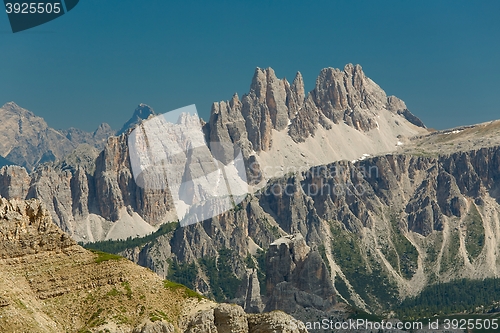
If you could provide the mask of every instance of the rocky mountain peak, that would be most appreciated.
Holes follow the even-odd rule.
[[[1,108],[5,110],[7,110],[13,112],[19,113],[26,109],[24,109],[18,105],[13,101],[12,101],[4,104]]]
[[[92,133],[87,132],[77,128],[69,128],[65,130],[57,130],[48,126],[44,119],[36,115],[32,112],[19,106],[14,102],[9,102],[0,107],[0,118],[2,121],[0,124],[0,155],[9,161],[0,161],[0,165],[7,164],[15,164],[20,165],[31,171],[38,165],[45,162],[59,160],[68,154],[80,144],[88,144],[102,150],[108,137],[115,134],[108,124],[103,123]]]
[[[140,103],[134,111],[133,115],[132,116],[123,126],[117,133],[119,135],[125,133],[129,130],[132,129],[143,120],[145,120],[152,116],[156,115],[155,111],[149,106],[143,103]]]
[[[106,123],[101,123],[98,127],[94,132],[93,134],[95,135],[99,135],[103,133],[108,133],[112,131],[112,129],[110,125]]]
[[[0,108],[0,141],[0,155],[14,163],[26,167],[29,171],[37,164],[41,162],[61,157],[72,150],[74,146],[63,134],[49,127],[45,121],[31,112],[18,106],[13,102],[9,102]]]
[[[365,154],[375,154],[395,150],[401,138],[427,133],[422,122],[408,111],[404,102],[396,97],[387,95],[376,83],[366,76],[360,65],[347,64],[343,69],[327,68],[321,70],[314,89],[310,93],[305,92],[303,76],[298,71],[291,84],[285,79],[278,78],[272,68],[256,68],[248,93],[239,98],[236,94],[229,100],[213,104],[211,116],[207,129],[211,142],[231,142],[239,145],[247,161],[252,156],[263,167],[279,167],[285,165],[289,167],[301,167],[305,165],[329,163],[341,159],[353,160]],[[311,149],[314,145],[324,147],[322,154],[313,153]]]
[[[301,73],[299,72],[298,71],[293,81],[291,86],[291,90],[296,94],[298,98],[298,102],[302,103],[305,98],[305,91],[303,78]]]
[[[134,116],[138,117],[142,119],[147,119],[150,115],[154,115],[155,113],[153,109],[149,106],[143,103],[140,103],[134,112]]]
[[[379,111],[387,104],[387,98],[385,92],[374,82],[365,76],[361,66],[357,65],[347,64],[343,71],[335,68],[326,68],[321,71],[317,79],[315,88],[312,93],[316,104],[323,112],[326,117],[337,124],[347,119],[344,118],[352,118],[352,112],[359,112],[363,110]],[[371,114],[360,114],[355,121],[361,121],[358,127],[354,121],[353,126],[366,131],[375,127],[374,123],[369,121]]]

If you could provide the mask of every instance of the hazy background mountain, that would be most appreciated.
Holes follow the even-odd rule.
[[[34,169],[38,164],[54,161],[62,158],[68,154],[80,144],[85,143],[89,144],[99,149],[103,148],[106,141],[109,136],[115,133],[107,124],[103,124],[93,133],[88,133],[84,131],[72,128],[65,131],[58,131],[49,127],[45,121],[31,112],[19,106],[13,102],[8,102],[0,108],[0,137],[2,144],[0,144],[0,155],[10,161],[25,168],[30,171]]]

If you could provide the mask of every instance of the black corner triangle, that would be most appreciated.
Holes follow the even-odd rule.
[[[66,10],[68,13],[71,10],[78,4],[79,0],[65,0]]]

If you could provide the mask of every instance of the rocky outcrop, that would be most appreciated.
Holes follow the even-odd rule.
[[[26,201],[22,200],[9,200],[0,197],[0,258],[4,259],[9,258],[13,258],[48,251],[60,251],[76,244],[72,239],[53,224],[49,212],[41,206],[39,201],[35,200]]]
[[[298,72],[291,85],[284,79],[278,79],[272,69],[256,69],[249,93],[240,98],[236,95],[227,102],[214,103],[209,123],[203,125],[213,153],[225,163],[231,162],[240,148],[247,165],[247,179],[251,185],[264,186],[267,179],[284,175],[284,165],[295,170],[304,170],[313,165],[326,163],[343,158],[355,158],[366,152],[374,153],[386,149],[396,149],[396,136],[389,142],[372,141],[365,136],[365,131],[371,131],[370,137],[376,137],[379,129],[374,127],[372,117],[391,115],[401,122],[395,134],[407,135],[414,133],[410,123],[397,114],[407,109],[403,101],[391,96],[387,98],[382,90],[365,76],[360,66],[347,65],[343,71],[330,68],[323,70],[318,78],[315,90],[306,95],[302,76]],[[90,136],[75,129],[61,132],[64,137],[58,141],[60,145],[71,144],[71,153],[65,151],[55,155],[56,162],[42,166],[31,174],[29,180],[19,172],[4,171],[12,175],[0,175],[4,185],[0,190],[6,197],[39,198],[45,202],[57,225],[77,239],[82,241],[112,238],[121,238],[150,233],[156,225],[175,219],[173,200],[168,189],[154,190],[138,186],[133,179],[130,165],[126,134],[108,139],[100,153],[94,147],[102,147],[102,139],[110,133],[108,125],[103,125]],[[122,130],[124,134],[140,122],[155,115],[153,109],[144,104],[140,104]],[[43,120],[12,103],[1,109],[13,119],[23,118],[35,119],[40,128],[45,126]],[[357,129],[352,134],[358,137],[350,142],[339,142],[338,147],[326,137],[348,137],[343,131],[348,127]],[[321,153],[312,155],[311,145],[327,146]],[[339,123],[340,113],[344,107],[350,108],[349,115]],[[316,131],[325,131],[321,136],[306,144],[307,137],[315,136]],[[116,228],[112,227],[120,221],[127,225]],[[379,119],[376,123],[383,127],[385,120]],[[16,141],[19,146],[28,147],[29,144]],[[184,178],[194,171],[187,168]],[[300,231],[305,233],[305,224],[301,223]],[[43,150],[39,144],[34,142],[39,152]],[[289,202],[288,207],[293,210],[294,202]],[[307,236],[308,241],[314,236],[314,232]],[[60,133],[50,129],[49,133]],[[34,165],[39,162],[33,161],[29,165]],[[298,211],[290,214],[303,214]],[[77,143],[81,145],[72,150]]]
[[[427,132],[421,121],[409,112],[404,102],[393,96],[388,97],[382,89],[364,74],[361,66],[348,64],[343,70],[328,68],[322,70],[316,81],[315,89],[305,95],[303,78],[299,72],[291,84],[285,79],[278,79],[272,69],[256,69],[248,94],[243,95],[240,99],[236,94],[230,101],[214,103],[207,130],[210,141],[234,144],[238,145],[247,161],[252,159],[253,173],[247,171],[247,177],[254,180],[256,174],[267,180],[284,174],[279,172],[286,167],[300,170],[314,165],[325,164],[342,159],[354,160],[365,154],[375,154],[395,150],[399,141],[409,137]],[[223,153],[225,162],[230,161],[233,156],[232,145]],[[310,147],[321,147],[318,153]]]
[[[219,304],[214,310],[214,323],[217,328],[217,333],[228,333],[239,332],[244,333],[248,332],[248,323],[246,314],[242,308],[236,305],[228,304]]]
[[[234,274],[242,279],[239,303],[248,311],[257,310],[260,298],[266,306],[266,310],[281,309],[305,320],[309,314],[303,309],[314,309],[327,314],[338,298],[373,312],[386,306],[378,297],[403,297],[416,294],[425,287],[431,278],[446,282],[457,277],[472,278],[494,276],[499,270],[492,260],[497,244],[496,226],[486,224],[495,221],[494,213],[498,208],[498,185],[496,179],[500,177],[500,147],[492,147],[440,156],[388,155],[375,157],[356,162],[340,161],[275,180],[256,196],[250,196],[242,202],[240,208],[225,213],[201,223],[178,229],[170,236],[162,238],[144,248],[144,258],[148,258],[150,266],[165,275],[165,257],[158,256],[159,252],[184,262],[197,262],[197,258],[217,258],[220,249],[229,249],[243,260],[231,265]],[[266,289],[261,289],[259,298],[252,289],[257,283],[253,273],[258,276],[264,272]],[[244,258],[250,254],[254,264],[263,253],[256,249],[267,250],[265,263],[256,267]],[[469,231],[472,223],[481,226],[473,233]],[[383,291],[369,289],[378,285],[386,285]],[[456,250],[456,241],[469,245]],[[210,279],[203,277],[204,285],[210,285]],[[472,246],[478,242],[482,245],[476,249]]]
[[[258,273],[256,269],[247,269],[245,274],[241,285],[243,297],[243,307],[246,313],[259,313],[263,311],[265,306],[262,300],[260,287],[260,283],[258,279]]]
[[[305,240],[301,234],[290,235],[283,237],[270,244],[266,259],[266,284],[268,299],[265,311],[267,312],[278,309],[282,310],[288,313],[294,313],[304,308],[312,308],[327,311],[336,303],[335,296],[335,292],[327,267],[317,252],[310,249]]]
[[[210,137],[212,141],[224,141],[241,142],[242,150],[248,153],[250,148],[255,151],[269,151],[273,144],[272,130],[281,131],[288,129],[288,133],[295,142],[302,142],[307,138],[314,135],[319,125],[329,131],[333,124],[343,123],[360,131],[366,132],[378,127],[377,115],[386,110],[398,115],[402,115],[401,120],[406,120],[417,126],[424,127],[421,121],[410,113],[402,101],[393,96],[387,97],[384,91],[364,74],[360,66],[348,64],[343,70],[329,68],[323,69],[318,77],[315,89],[306,96],[302,76],[298,72],[291,86],[285,79],[279,80],[272,69],[256,69],[250,88],[250,92],[242,97],[241,102],[236,94],[231,101],[215,103],[212,109],[212,116],[210,122]]]
[[[50,128],[42,118],[38,117],[31,112],[18,106],[13,102],[4,104],[0,109],[0,115],[2,119],[0,127],[0,143],[0,155],[15,163],[24,167],[31,171],[37,164],[54,160],[62,157],[67,154],[76,147],[76,146],[61,133]]]
[[[186,333],[269,333],[274,332],[279,333],[307,333],[305,326],[302,322],[296,320],[292,317],[280,311],[275,311],[264,314],[246,314],[241,307],[233,304],[220,304],[211,309],[199,312],[191,318],[185,330]]]
[[[278,311],[272,311],[274,312],[251,315],[248,316],[249,333],[264,333],[268,332],[285,333],[304,333],[308,332],[304,325],[300,322],[295,321],[289,316],[282,312]]]
[[[0,196],[5,198],[20,199],[24,199],[27,195],[30,183],[30,177],[25,169],[21,167],[17,166],[5,166],[0,169]]]
[[[403,117],[411,123],[419,127],[426,128],[426,127],[422,121],[408,110],[405,103],[400,99],[394,96],[388,96],[387,99],[387,103],[386,108],[391,111],[403,116]]]

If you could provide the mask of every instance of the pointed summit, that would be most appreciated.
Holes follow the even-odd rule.
[[[156,114],[153,109],[149,106],[145,104],[142,103],[138,105],[138,106],[135,110],[133,115],[123,126],[117,133],[117,135],[120,135],[127,132],[128,130],[132,129],[142,121],[147,119],[151,116]]]
[[[13,101],[5,103],[1,108],[0,106],[0,108],[6,111],[10,112],[14,114],[21,115],[29,117],[35,117],[34,113],[33,113],[30,111],[23,108],[17,104]]]

